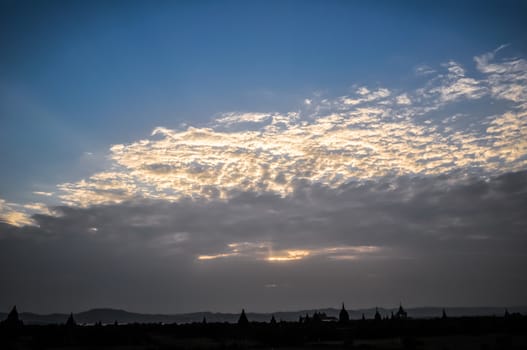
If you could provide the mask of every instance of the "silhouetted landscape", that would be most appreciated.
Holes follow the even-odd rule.
[[[176,314],[149,314],[129,312],[125,310],[106,308],[97,308],[73,314],[78,324],[92,324],[99,322],[110,324],[116,321],[120,323],[185,323],[200,322],[204,317],[211,322],[226,322],[233,323],[238,320],[239,314],[215,312],[200,312]],[[407,308],[408,316],[412,318],[429,318],[440,317],[444,308],[452,317],[474,316],[503,316],[505,307],[450,307],[446,308],[436,307],[420,307],[418,308]],[[276,319],[290,322],[298,320],[300,316],[321,312],[331,317],[338,317],[340,309],[334,308],[315,309],[292,311],[279,311],[271,313],[262,313],[246,312],[251,321],[266,322],[274,315]],[[57,313],[49,314],[39,314],[20,311],[19,318],[26,324],[60,324],[64,322],[70,314]],[[364,313],[366,318],[373,318],[377,308],[347,310],[351,319],[360,319]],[[527,306],[507,307],[508,312],[527,314]],[[390,316],[391,312],[396,312],[398,308],[383,308],[379,307],[378,310],[382,317]],[[0,319],[5,319],[9,313],[0,311]]]
[[[74,348],[149,349],[264,349],[271,348],[294,349],[309,348],[320,349],[524,349],[527,345],[527,318],[520,311],[525,312],[526,307],[506,309],[499,314],[500,308],[417,308],[405,310],[402,305],[394,309],[369,309],[348,311],[343,304],[340,310],[331,308],[314,311],[278,312],[270,314],[241,312],[237,314],[202,312],[174,315],[149,315],[110,309],[96,309],[76,314],[60,314],[40,315],[29,313],[18,313],[16,306],[7,314],[1,314],[6,319],[0,324],[1,349],[70,349]]]

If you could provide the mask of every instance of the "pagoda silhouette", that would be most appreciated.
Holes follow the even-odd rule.
[[[375,315],[374,316],[374,320],[378,322],[382,320],[382,318],[378,310],[378,307],[376,307]]]
[[[23,322],[19,319],[19,315],[16,306],[16,304],[9,313],[7,317],[3,322],[4,325],[10,328],[14,328],[23,326]]]
[[[396,314],[395,313],[395,318],[398,319],[407,319],[408,317],[407,313],[402,306],[401,302],[398,310]]]
[[[66,326],[69,327],[73,327],[77,325],[73,317],[73,313],[70,313],[70,315],[67,320],[66,322]]]
[[[277,322],[274,315],[272,315],[270,322],[270,324],[275,325]]]
[[[348,323],[350,319],[349,314],[345,308],[344,302],[343,304],[342,302],[342,307],[339,313],[339,322],[343,324]]]
[[[249,323],[248,319],[245,313],[245,311],[243,308],[242,311],[239,317],[237,324],[241,326],[247,326]]]

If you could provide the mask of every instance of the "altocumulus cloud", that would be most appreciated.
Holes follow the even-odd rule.
[[[59,196],[65,204],[80,206],[120,202],[136,198],[164,199],[174,201],[184,198],[229,198],[231,192],[242,191],[271,192],[284,196],[292,193],[296,182],[302,180],[335,188],[352,180],[366,180],[394,176],[412,175],[429,176],[454,172],[460,169],[469,174],[495,174],[524,169],[527,163],[527,85],[526,60],[520,59],[492,62],[495,52],[474,58],[482,78],[467,77],[464,67],[453,61],[443,64],[443,72],[430,79],[423,88],[395,95],[387,88],[369,89],[365,87],[358,88],[353,95],[314,101],[301,110],[287,113],[226,113],[207,126],[176,130],[160,127],[154,130],[151,138],[131,143],[111,146],[110,156],[114,163],[112,169],[98,173],[78,182],[61,184]],[[457,115],[444,113],[444,108],[460,101],[473,104],[471,114]],[[502,110],[486,115],[487,108],[497,99],[504,104]]]
[[[520,266],[526,265],[527,199],[527,61],[521,58],[496,59],[501,49],[473,58],[478,75],[469,76],[466,69],[454,60],[417,74],[426,83],[412,92],[383,87],[358,87],[350,94],[333,98],[309,97],[299,110],[283,113],[229,112],[204,125],[178,130],[158,126],[147,139],[110,147],[111,168],[76,182],[59,184],[56,192],[47,194],[64,204],[50,209],[41,203],[21,205],[0,200],[0,271],[11,283],[0,291],[0,300],[17,298],[32,304],[33,290],[42,290],[49,303],[62,308],[108,304],[152,311],[190,311],[207,307],[231,310],[242,306],[292,308],[351,299],[358,305],[370,306],[374,303],[395,303],[407,298],[418,304],[434,302],[456,304],[523,303],[527,285]],[[127,295],[115,297],[123,287]],[[448,296],[436,291],[449,290]]]

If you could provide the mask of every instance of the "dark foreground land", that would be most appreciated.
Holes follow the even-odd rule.
[[[474,317],[419,319],[352,320],[345,323],[319,321],[234,324],[224,323],[161,324],[91,325],[0,325],[0,349],[276,349],[454,349],[527,349],[527,316],[514,315],[509,317]]]

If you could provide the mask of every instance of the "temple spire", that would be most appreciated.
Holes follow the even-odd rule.
[[[7,317],[4,322],[4,324],[11,327],[15,327],[22,326],[23,324],[23,322],[19,319],[19,315],[16,306],[16,304],[9,313]]]
[[[248,325],[249,323],[248,319],[245,313],[245,311],[243,308],[242,311],[238,320],[238,325]]]
[[[274,315],[273,314],[270,321],[270,325],[271,324],[273,325],[277,323]]]
[[[401,302],[398,310],[395,316],[396,316],[397,319],[404,319],[408,318],[407,313],[402,306],[402,304]]]
[[[73,313],[70,313],[70,315],[67,320],[66,325],[66,326],[71,327],[76,326],[76,323],[73,317]]]
[[[381,321],[382,319],[382,318],[378,310],[378,307],[376,307],[375,315],[374,316],[374,320],[377,321]]]
[[[345,308],[344,302],[343,304],[342,302],[342,307],[339,313],[339,322],[342,323],[348,323],[350,319],[349,316],[349,314]]]

